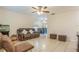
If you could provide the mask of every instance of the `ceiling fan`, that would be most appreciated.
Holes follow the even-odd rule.
[[[42,14],[45,13],[49,13],[51,12],[47,10],[47,6],[39,6],[35,7],[32,7],[34,11],[32,13]]]

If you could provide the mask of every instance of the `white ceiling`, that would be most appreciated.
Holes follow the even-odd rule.
[[[52,12],[51,13],[55,12],[56,14],[61,13],[72,11],[79,10],[79,7],[77,6],[53,6],[55,7],[50,7],[50,9],[48,9]]]
[[[24,14],[30,15],[34,15],[32,12],[33,10],[31,6],[5,6],[1,7],[4,8],[10,11],[11,11]],[[55,12],[55,13],[59,13],[68,11],[79,10],[79,6],[48,6],[48,11],[49,9],[50,13]]]
[[[7,6],[5,7],[1,7],[4,8],[7,10],[19,13],[26,14],[33,14],[31,13],[32,11],[31,7],[27,6]]]

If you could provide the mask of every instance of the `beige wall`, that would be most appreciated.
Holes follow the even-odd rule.
[[[76,40],[77,39],[76,34],[79,30],[79,11],[68,11],[70,12],[65,12],[58,14],[48,16],[48,21],[47,19],[48,24],[47,22],[48,26],[48,34],[53,33],[62,34],[66,34],[68,36],[68,40]],[[26,27],[27,28],[28,27],[32,27],[34,22],[35,22],[35,18],[33,17],[31,16],[33,15],[28,16],[30,15],[26,15],[14,12],[3,9],[0,9],[0,24],[6,24],[10,25],[10,35],[13,34],[15,34],[17,29],[19,28]]]
[[[10,11],[4,9],[0,9],[0,24],[5,24],[10,25],[10,35],[13,34],[15,34],[17,29],[19,28],[26,27],[24,28],[31,27],[32,27],[35,20],[35,18],[31,16],[18,13]]]
[[[63,34],[67,35],[68,36],[68,40],[74,41],[75,40],[76,42],[77,36],[76,38],[76,33],[79,32],[79,11],[67,11],[69,12],[59,13],[61,14],[50,15],[48,18],[48,34],[52,33]]]

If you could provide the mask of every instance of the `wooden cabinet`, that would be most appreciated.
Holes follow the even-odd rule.
[[[77,44],[77,52],[79,52],[79,35],[77,35],[78,39]]]

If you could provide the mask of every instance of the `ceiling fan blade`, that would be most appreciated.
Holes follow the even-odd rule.
[[[55,15],[55,13],[51,13],[50,15]]]
[[[48,7],[46,6],[43,8],[46,9]]]
[[[37,9],[38,8],[32,7],[33,9]]]
[[[49,11],[48,11],[44,11],[42,12],[49,13]]]
[[[33,13],[37,12],[35,11],[31,12]]]

